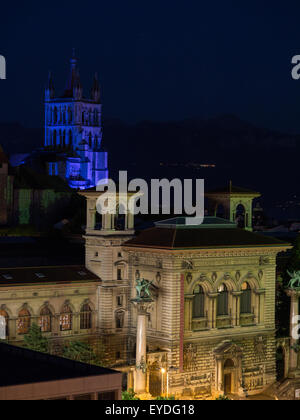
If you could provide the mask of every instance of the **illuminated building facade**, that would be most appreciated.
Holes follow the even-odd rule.
[[[123,365],[122,370],[128,373],[128,386],[134,388],[137,326],[137,311],[131,301],[136,295],[136,280],[144,278],[152,282],[153,303],[149,305],[147,321],[147,376],[145,393],[160,395],[163,390],[178,396],[208,398],[213,395],[232,394],[243,396],[262,392],[276,381],[275,297],[276,263],[277,254],[288,249],[289,245],[275,239],[255,234],[247,230],[237,228],[236,224],[228,220],[212,217],[206,218],[203,225],[186,227],[183,218],[157,223],[155,227],[133,236],[133,215],[127,215],[120,230],[117,215],[97,215],[96,202],[99,192],[87,191],[82,193],[87,199],[86,264],[89,270],[101,277],[102,282],[99,293],[99,332],[106,341],[110,351],[110,363]]]
[[[50,175],[58,175],[66,179],[71,188],[86,189],[97,185],[103,179],[107,179],[108,175],[107,166],[107,153],[102,150],[102,107],[100,93],[100,88],[97,75],[95,75],[89,99],[84,97],[77,64],[77,59],[73,56],[70,62],[70,75],[63,95],[59,97],[55,96],[54,85],[51,73],[45,91],[45,135],[44,146],[45,150],[57,152],[54,160],[48,162],[48,170]]]

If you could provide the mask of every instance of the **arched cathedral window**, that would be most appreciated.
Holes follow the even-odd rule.
[[[67,331],[72,330],[72,311],[69,305],[67,304],[65,304],[62,309],[62,311],[60,315],[60,330],[63,331]]]
[[[42,332],[51,332],[52,316],[52,314],[49,308],[47,307],[43,307],[40,313],[39,325],[41,329]]]
[[[17,333],[20,335],[28,334],[31,323],[31,316],[30,312],[26,309],[24,307],[19,313],[17,321]]]
[[[194,290],[193,307],[193,318],[203,318],[204,316],[204,297],[205,297],[203,289],[199,284]]]

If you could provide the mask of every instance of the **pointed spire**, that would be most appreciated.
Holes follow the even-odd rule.
[[[232,189],[232,180],[230,180],[229,185],[229,192],[231,195]]]
[[[68,97],[72,98],[73,97],[76,99],[81,99],[82,95],[82,87],[80,81],[79,72],[77,66],[77,59],[75,56],[75,48],[73,48],[72,52],[72,56],[70,60],[70,75],[68,80],[67,83],[64,95],[64,97]]]
[[[92,100],[96,102],[100,102],[100,85],[98,79],[98,75],[96,72],[94,76],[93,85],[91,91],[91,96]]]
[[[52,73],[53,72],[49,71],[47,84],[45,90],[45,100],[49,100],[53,98],[54,98],[54,86]]]

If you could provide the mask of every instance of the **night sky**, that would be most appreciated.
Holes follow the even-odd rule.
[[[54,0],[50,2],[33,1],[1,3],[0,40],[0,53],[7,59],[7,81],[0,80],[0,122],[16,121],[31,127],[43,126],[43,91],[47,78],[48,71],[52,69],[57,94],[62,92],[66,81],[72,48],[76,48],[83,85],[87,94],[91,84],[94,72],[98,72],[102,87],[105,116],[119,118],[128,122],[144,120],[178,120],[190,117],[205,117],[231,113],[258,125],[290,132],[300,132],[300,83],[291,79],[291,60],[293,55],[300,54],[300,1],[226,0],[211,1],[191,0],[182,1],[172,0],[123,0],[67,2]]]

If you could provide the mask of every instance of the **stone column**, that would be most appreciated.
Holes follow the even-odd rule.
[[[208,295],[210,299],[209,324],[211,325],[209,325],[211,329],[215,329],[216,327],[217,309],[217,301],[218,293],[209,293]]]
[[[147,393],[146,392],[147,375],[146,370],[146,360],[147,356],[146,351],[146,341],[147,319],[147,304],[143,302],[137,302],[137,307],[138,311],[137,318],[137,326],[136,349],[136,363],[134,391],[139,394]]]
[[[232,294],[234,298],[233,303],[233,326],[239,326],[240,324],[240,298],[242,294],[242,292],[237,291],[233,291]]]
[[[260,289],[255,292],[257,297],[256,301],[255,310],[255,317],[257,324],[261,325],[264,324],[264,320],[265,302],[265,289]],[[257,301],[258,299],[258,303]]]
[[[290,355],[289,368],[290,372],[297,370],[298,364],[298,356],[297,354],[292,347],[297,344],[298,340],[298,339],[293,337],[293,331],[298,324],[299,308],[299,299],[300,291],[289,289],[286,293],[291,298],[290,309]]]
[[[222,359],[218,359],[216,360],[217,366],[216,384],[216,389],[218,393],[222,393],[223,389],[223,361]]]

